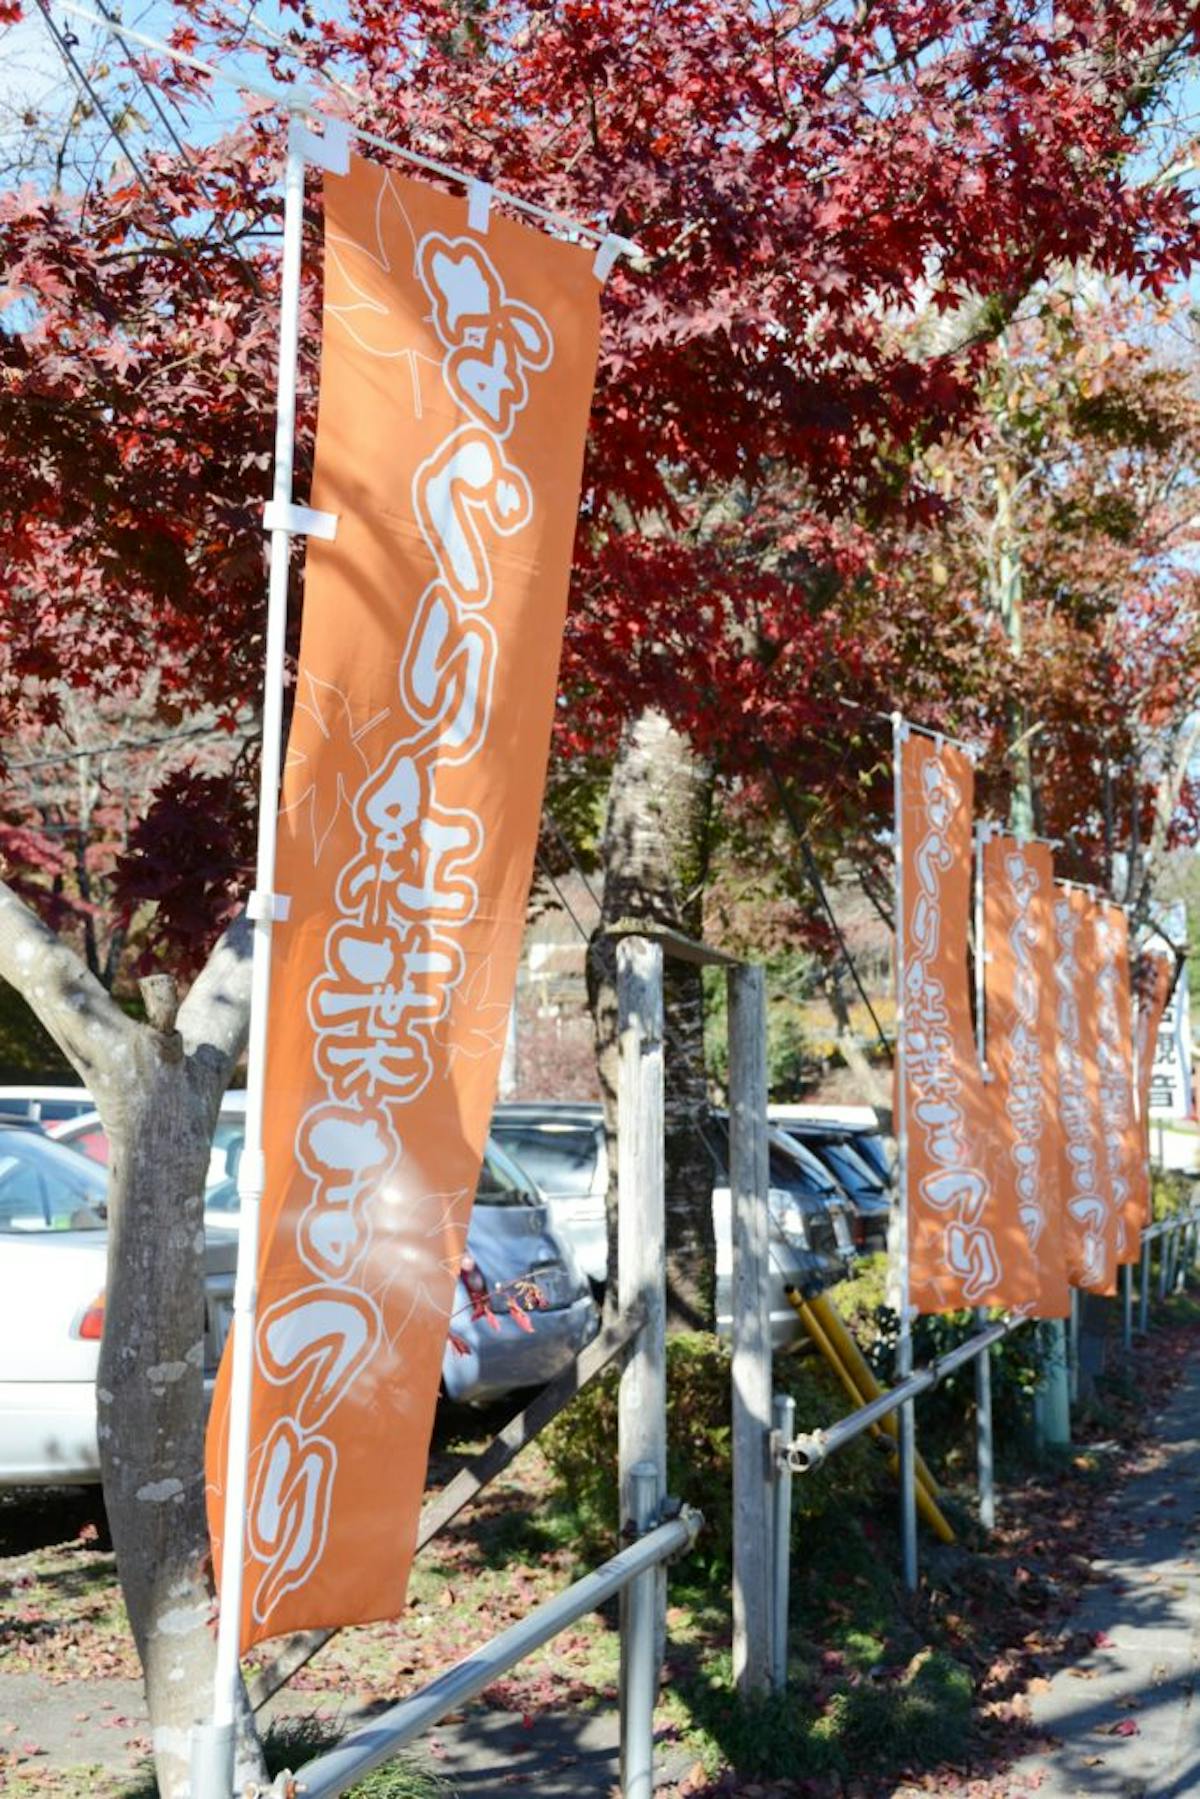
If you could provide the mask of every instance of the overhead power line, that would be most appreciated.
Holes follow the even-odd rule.
[[[186,166],[192,171],[200,191],[211,208],[213,219],[227,247],[245,270],[249,280],[256,292],[261,292],[262,285],[258,273],[230,232],[227,221],[214,203],[211,191],[186,145],[179,135],[152,82],[148,80],[140,65],[130,58],[130,63],[160,122]],[[101,12],[112,28],[112,36],[120,47],[120,39],[118,29],[120,22],[104,0],[95,0]]]
[[[151,183],[138,163],[129,144],[91,79],[74,53],[74,47],[78,40],[71,34],[64,33],[55,23],[47,0],[38,0],[39,9],[62,58],[78,87],[88,98],[129,163],[132,172],[161,219],[168,235],[180,250],[186,249],[185,241],[176,230],[173,221],[165,211]],[[197,270],[202,285],[212,291],[202,269]]]

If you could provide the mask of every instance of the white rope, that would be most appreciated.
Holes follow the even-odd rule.
[[[121,23],[103,17],[78,4],[76,0],[56,0],[62,10],[97,27],[160,54],[247,94],[251,93],[283,109],[326,123],[331,116],[320,111],[316,96],[299,87],[257,81],[230,73]],[[587,225],[536,203],[496,188],[492,190],[493,198],[560,231],[600,245],[612,244],[628,257],[640,257],[641,249],[635,241],[614,235],[605,228]],[[355,138],[413,165],[462,186],[469,192],[479,184],[477,177],[351,124],[348,129]]]

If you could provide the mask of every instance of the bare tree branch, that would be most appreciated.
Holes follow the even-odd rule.
[[[244,1049],[249,1028],[252,924],[243,912],[233,921],[213,950],[203,970],[192,985],[179,1010],[177,1024],[186,1054],[193,1063],[209,1072],[219,1092],[224,1090]]]
[[[120,1008],[75,953],[28,908],[6,884],[0,881],[0,974],[22,995],[71,1063],[103,1113],[118,1100],[134,1071],[134,1050],[140,1028]]]

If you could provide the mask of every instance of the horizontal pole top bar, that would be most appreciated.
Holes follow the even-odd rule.
[[[112,18],[104,17],[71,0],[56,0],[62,10],[128,42],[150,50],[245,93],[251,93],[288,112],[323,122],[343,123],[357,140],[385,151],[414,166],[471,189],[479,185],[480,178],[321,111],[311,90],[237,76]],[[634,259],[643,255],[639,244],[604,227],[589,225],[493,186],[492,198],[550,226],[601,246],[610,245],[618,252]]]
[[[746,966],[742,959],[691,939],[680,933],[653,920],[640,918],[625,918],[605,928],[603,934],[610,938],[643,937],[660,945],[665,955],[694,964],[733,967]]]

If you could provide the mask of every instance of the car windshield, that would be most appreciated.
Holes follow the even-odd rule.
[[[876,1132],[864,1131],[856,1135],[853,1146],[855,1151],[876,1174],[885,1185],[889,1185],[892,1178],[892,1172],[883,1138]]]
[[[876,1172],[863,1157],[858,1154],[856,1146],[834,1141],[822,1146],[822,1155],[834,1172],[843,1183],[855,1189],[865,1189],[877,1194],[884,1194],[884,1184]]]
[[[493,1207],[538,1205],[542,1199],[535,1184],[526,1172],[514,1162],[494,1140],[489,1140],[484,1156],[475,1197],[476,1205]]]
[[[817,1159],[801,1145],[790,1140],[784,1141],[773,1133],[768,1139],[768,1176],[771,1187],[795,1194],[829,1199],[837,1192],[836,1183]],[[710,1116],[705,1131],[705,1136],[717,1166],[718,1180],[726,1183],[729,1178],[729,1143],[728,1120],[720,1116]]]
[[[598,1156],[597,1133],[589,1127],[552,1123],[493,1123],[493,1137],[550,1196],[581,1197],[592,1191]]]
[[[779,1141],[771,1141],[768,1149],[771,1184],[792,1191],[816,1192],[826,1199],[836,1193],[836,1183],[817,1157],[803,1145],[788,1138],[786,1145]]]
[[[475,1198],[477,1204],[497,1207],[537,1205],[541,1199],[534,1182],[495,1142],[490,1141],[484,1156]],[[210,1167],[210,1182],[206,1189],[204,1202],[206,1214],[237,1214],[240,1206],[236,1174],[212,1181]],[[232,1145],[231,1163],[236,1170],[242,1142],[242,1121],[239,1119],[236,1140]]]
[[[35,1232],[102,1229],[105,1218],[106,1177],[102,1170],[79,1154],[29,1131],[0,1130],[0,1232]]]
[[[246,1124],[244,1114],[225,1114],[219,1117],[212,1142],[207,1180],[206,1207],[212,1207],[212,1190],[236,1179],[244,1141]]]

